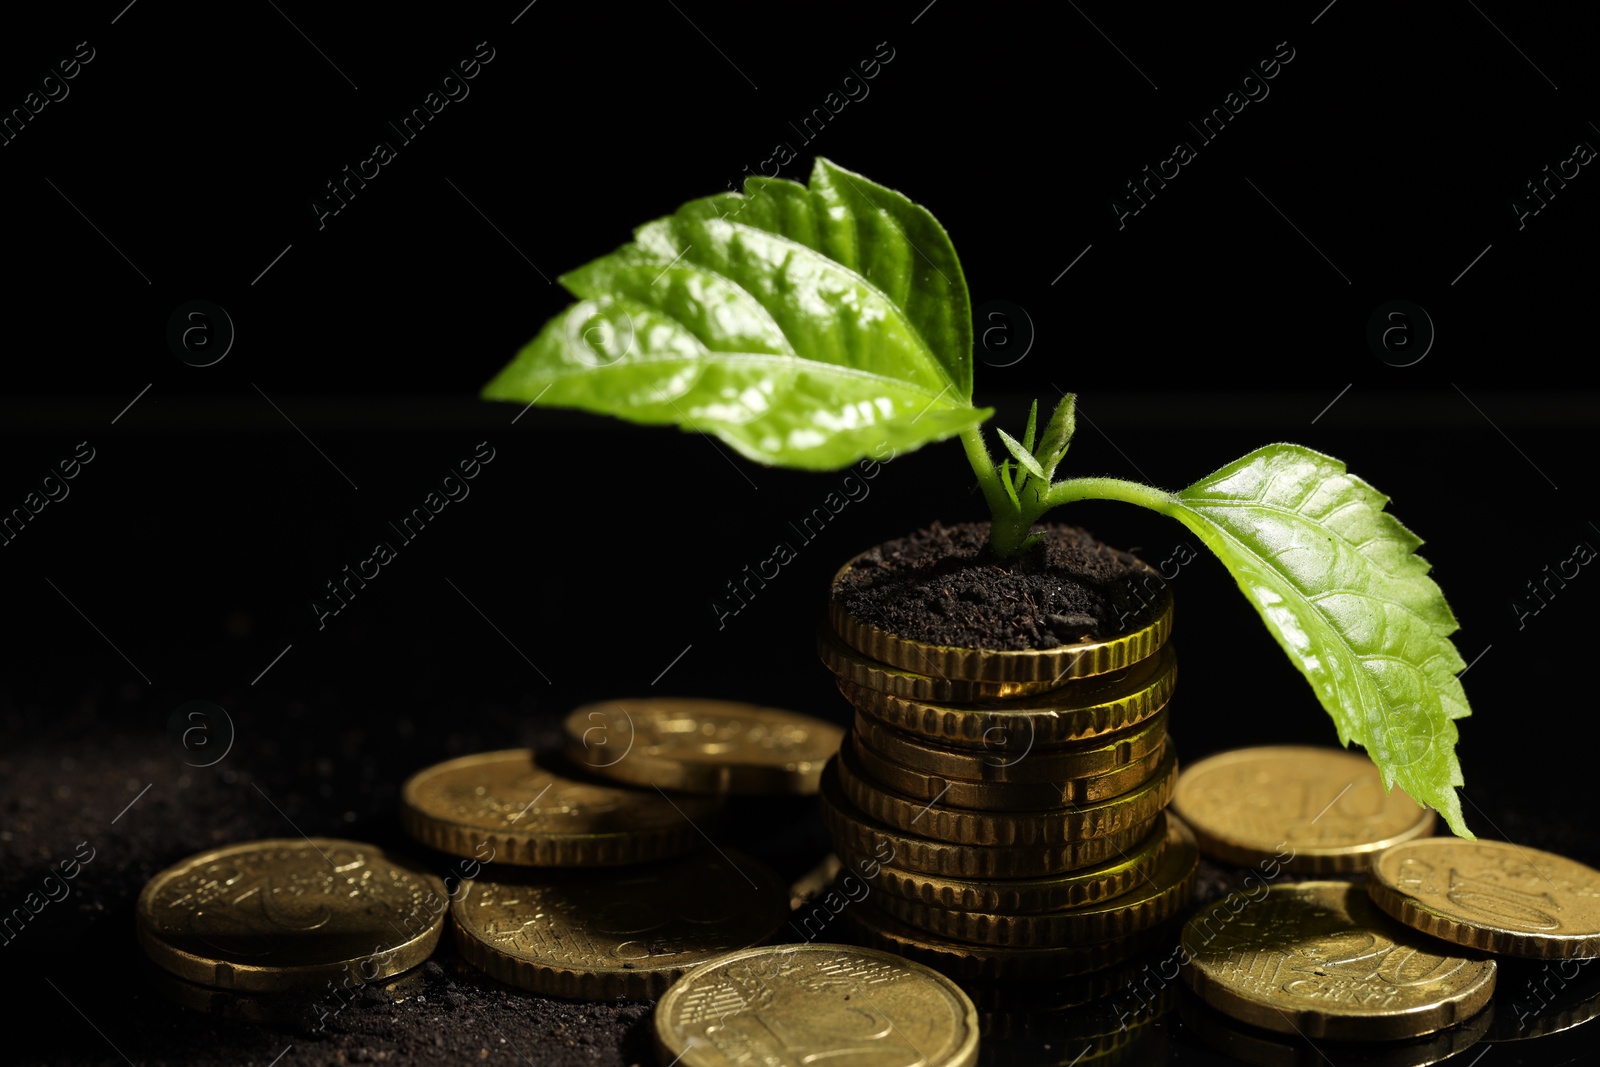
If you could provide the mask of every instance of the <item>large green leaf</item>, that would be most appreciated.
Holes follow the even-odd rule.
[[[1456,720],[1471,713],[1457,673],[1466,666],[1449,638],[1458,624],[1417,549],[1422,542],[1384,509],[1389,500],[1333,458],[1296,445],[1278,444],[1259,449],[1174,495],[1164,510],[1186,524],[1220,557],[1332,717],[1343,745],[1353,740],[1365,747],[1388,787],[1397,782],[1414,799],[1438,809],[1456,834],[1469,838],[1455,788],[1464,782],[1455,754]]]
[[[788,181],[751,178],[744,194],[722,194],[689,202],[672,215],[639,227],[633,242],[560,278],[581,301],[551,321],[484,390],[485,397],[568,407],[714,434],[759,463],[815,469],[837,469],[889,446],[899,452],[957,434],[992,413],[971,407],[971,324],[966,284],[948,237],[929,213],[893,191],[818,159],[810,188]]]

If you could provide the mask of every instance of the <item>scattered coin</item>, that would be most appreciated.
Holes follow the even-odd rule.
[[[788,888],[770,870],[745,855],[731,851],[698,853],[671,861],[619,869],[527,871],[477,879],[450,906],[460,951],[474,966],[507,983],[548,995],[590,1000],[620,997],[643,999],[659,997],[683,972],[723,953],[763,942],[777,931],[789,913]]]
[[[730,1067],[737,1064],[791,1064],[844,1063],[875,1065],[915,1064],[919,1067],[971,1067],[977,1060],[979,1036],[978,1014],[970,998],[954,982],[924,966],[888,952],[830,944],[808,944],[746,949],[725,954],[692,970],[668,990],[655,1009],[654,1026],[661,1063],[695,1067]]]
[[[445,852],[486,862],[539,866],[578,866],[626,864],[686,854],[702,843],[700,826],[720,810],[720,799],[693,797],[670,798],[657,790],[632,788],[578,779],[550,754],[536,757],[530,750],[506,750],[460,757],[429,767],[412,776],[403,786],[400,809],[401,825],[417,841]]]
[[[1250,866],[1277,856],[1285,870],[1308,875],[1365,871],[1372,856],[1393,844],[1430,834],[1436,821],[1433,811],[1416,803],[1400,789],[1385,790],[1379,770],[1367,757],[1337,749],[1299,746],[1271,746],[1234,750],[1205,758],[1184,769],[1172,799],[1174,810],[1193,828],[1203,853],[1225,863]],[[1286,844],[1291,854],[1282,860]]]
[[[1486,1006],[1495,990],[1495,961],[1447,953],[1409,928],[1391,921],[1371,903],[1363,887],[1345,882],[1306,882],[1274,886],[1259,896],[1235,893],[1225,900],[1226,914],[1218,921],[1216,909],[1185,924],[1180,941],[1186,959],[1181,973],[1189,986],[1209,1005],[1249,1025],[1315,1040],[1385,1041],[1417,1037],[1464,1021]]]
[[[815,794],[823,763],[837,751],[844,728],[792,711],[719,700],[668,698],[642,698],[591,703],[573,711],[565,721],[567,756],[579,766],[606,777],[635,784],[693,793],[738,794]]]
[[[392,976],[423,962],[432,952],[442,929],[448,898],[442,881],[391,857],[374,846],[351,840],[296,838],[245,842],[197,854],[157,874],[145,885],[136,905],[137,938],[154,963],[185,981],[223,989],[268,992],[320,986],[330,980],[349,978],[357,985]]]
[[[1411,841],[1388,849],[1374,859],[1368,885],[1373,901],[1391,916],[1412,927],[1452,943],[1504,955],[1541,958],[1584,958],[1600,956],[1600,871],[1558,855],[1505,842],[1440,837]]]

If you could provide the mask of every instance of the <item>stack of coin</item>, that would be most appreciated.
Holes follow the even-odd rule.
[[[1170,645],[1171,590],[1156,578],[1136,607],[1122,613],[1116,635],[1043,650],[997,651],[929,645],[877,629],[852,615],[835,599],[818,638],[819,653],[856,713],[853,730],[822,777],[824,819],[846,869],[879,868],[870,899],[851,909],[852,920],[874,944],[893,948],[953,975],[973,979],[1062,977],[1102,968],[1127,957],[1187,901],[1199,857],[1193,837],[1180,821],[1165,814],[1177,777],[1176,753],[1167,735],[1167,709],[1177,665]]]

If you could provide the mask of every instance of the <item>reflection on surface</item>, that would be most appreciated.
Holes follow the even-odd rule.
[[[1270,1032],[1245,1025],[1204,1004],[1197,996],[1184,988],[1177,1009],[1186,1027],[1202,1042],[1238,1060],[1267,1067],[1429,1067],[1472,1047],[1483,1039],[1495,1016],[1494,1002],[1465,1022],[1420,1038],[1378,1042],[1361,1042],[1316,1040]]]
[[[1042,1000],[1067,999],[1090,990],[1092,982],[1109,982],[1113,991],[1122,988],[1135,969],[1127,966],[1054,986],[1045,986],[1033,996],[996,995],[1002,990],[966,987],[980,1009],[981,1042],[978,1067],[1049,1067],[1165,1063],[1168,1058],[1166,1031],[1155,1024],[1171,1010],[1177,999],[1177,984],[1165,985],[1149,1002],[1131,1015],[1109,994],[1082,1003],[1051,1009]],[[984,1005],[1004,1002],[1005,1010],[985,1010]]]
[[[1495,1000],[1496,1018],[1484,1040],[1492,1042],[1523,1041],[1568,1031],[1600,1017],[1600,958],[1540,961],[1502,960],[1500,978]]]

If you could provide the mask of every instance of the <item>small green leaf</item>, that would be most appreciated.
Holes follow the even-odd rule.
[[[1000,480],[1012,504],[1020,510],[1021,505],[1017,491],[1013,481],[1013,465],[1011,460],[1005,460],[998,469]]]
[[[1039,463],[1024,445],[1003,430],[997,428],[997,432],[1005,446],[1017,462],[1019,466],[1033,476],[1042,480],[1046,480],[1046,474]]]
[[[1053,478],[1055,470],[1068,449],[1075,430],[1075,393],[1066,393],[1058,403],[1034,453],[1045,473],[1046,480]]]
[[[582,300],[552,320],[483,391],[488,398],[574,407],[645,423],[665,423],[716,435],[758,463],[832,470],[889,447],[905,452],[976,426],[993,412],[971,407],[971,315],[963,276],[947,235],[927,211],[894,192],[819,159],[809,188],[774,179],[750,179],[746,194],[722,194],[697,200],[636,230],[634,242],[561,277],[562,284]]]
[[[1334,720],[1342,744],[1361,743],[1381,772],[1386,788],[1398,782],[1410,797],[1439,811],[1456,834],[1470,838],[1455,788],[1464,783],[1454,749],[1458,734],[1454,720],[1471,714],[1457,673],[1466,666],[1449,637],[1458,625],[1423,559],[1413,553],[1422,542],[1385,510],[1388,499],[1333,458],[1296,445],[1278,444],[1261,448],[1174,495],[1165,510],[1193,530],[1223,561]]]
[[[1031,453],[1034,447],[1037,423],[1038,403],[1035,399],[1032,403],[1023,441],[1023,447]]]

